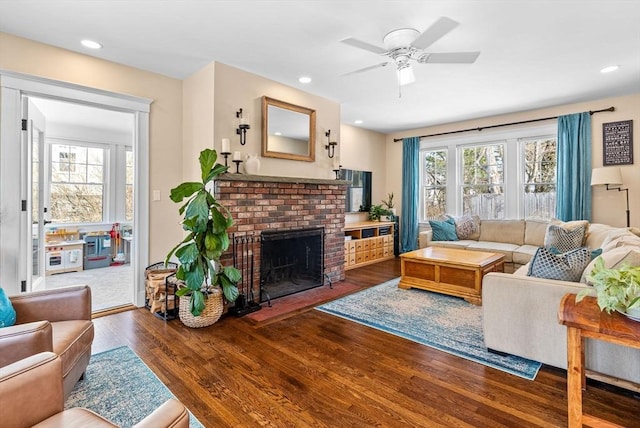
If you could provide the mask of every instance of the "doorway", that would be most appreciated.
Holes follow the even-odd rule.
[[[27,75],[0,70],[0,120],[3,124],[0,134],[0,205],[2,209],[2,220],[0,224],[0,281],[9,295],[31,290],[40,286],[40,277],[46,264],[44,256],[35,257],[34,222],[44,230],[44,223],[48,220],[41,194],[46,193],[43,172],[34,177],[33,168],[42,168],[34,163],[35,132],[28,135],[23,124],[32,120],[27,107],[29,99],[42,99],[68,103],[69,105],[90,107],[125,114],[133,119],[131,144],[135,167],[131,187],[133,191],[132,208],[133,212],[132,229],[136,233],[130,249],[130,261],[132,273],[132,285],[128,293],[130,302],[137,306],[144,306],[144,284],[142,276],[148,260],[148,178],[149,108],[151,100],[114,93]],[[104,205],[110,210],[118,206],[118,202],[108,198]],[[34,197],[35,192],[31,186],[38,179],[38,198]],[[44,247],[44,241],[38,231],[38,247]],[[40,163],[43,155],[49,153],[45,149],[38,152]],[[45,129],[44,136],[38,135],[38,144],[47,138]],[[38,211],[37,215],[33,215],[34,206]],[[117,179],[109,176],[108,181]],[[34,268],[40,275],[34,275]],[[106,217],[109,222],[114,217]]]
[[[31,118],[36,117],[45,122],[40,126],[41,132],[32,131],[32,136],[44,141],[44,150],[32,150],[33,177],[40,177],[39,202],[32,191],[32,209],[34,236],[38,233],[39,215],[44,217],[44,238],[34,242],[44,242],[38,249],[41,254],[36,255],[34,246],[34,259],[40,260],[44,252],[44,280],[32,284],[32,289],[51,289],[84,282],[92,287],[93,311],[105,310],[133,303],[133,279],[128,249],[135,238],[133,227],[133,182],[135,159],[133,150],[134,132],[134,114],[48,98],[25,96],[28,100],[28,123],[38,123]],[[36,188],[35,178],[32,187]]]

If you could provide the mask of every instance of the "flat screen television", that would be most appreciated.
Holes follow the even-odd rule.
[[[349,181],[350,183],[347,190],[345,212],[369,212],[371,205],[372,172],[347,169],[340,169],[340,179]]]

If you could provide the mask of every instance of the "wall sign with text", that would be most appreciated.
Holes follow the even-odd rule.
[[[633,150],[632,127],[632,120],[613,122],[603,124],[603,166],[633,164]]]

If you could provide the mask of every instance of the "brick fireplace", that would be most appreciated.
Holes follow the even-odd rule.
[[[215,182],[215,196],[221,204],[229,209],[234,219],[234,225],[229,231],[233,237],[251,237],[249,246],[243,251],[251,253],[252,265],[257,268],[242,270],[243,266],[236,266],[244,272],[253,272],[253,278],[242,278],[257,298],[260,294],[260,236],[263,232],[286,231],[293,231],[317,228],[324,228],[324,249],[323,253],[324,269],[324,285],[344,279],[344,239],[345,205],[347,182],[342,180],[315,179],[238,174],[222,174]],[[233,250],[223,256],[224,264],[232,264]],[[236,265],[242,263],[236,260]]]

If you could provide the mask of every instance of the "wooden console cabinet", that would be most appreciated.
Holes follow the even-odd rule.
[[[366,221],[368,222],[349,223],[345,225],[345,269],[347,270],[382,261],[394,258],[394,222],[380,221]]]

